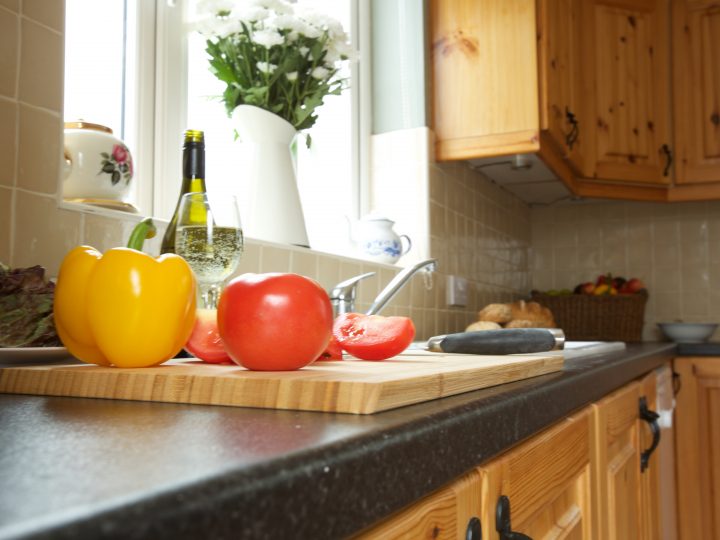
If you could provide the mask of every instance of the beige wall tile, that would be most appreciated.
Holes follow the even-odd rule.
[[[297,251],[293,250],[291,254],[290,269],[291,272],[317,280],[317,257],[314,253]]]
[[[87,214],[84,218],[84,236],[82,243],[89,245],[104,253],[106,251],[111,248],[125,246],[137,221],[133,220],[121,220],[117,218],[97,215]],[[148,245],[147,241],[142,250],[148,252]]]
[[[58,187],[58,179],[61,156],[62,121],[58,115],[36,108],[21,104],[19,112],[19,146],[17,186],[31,191],[49,194],[54,194]]]
[[[265,273],[270,272],[285,272],[289,271],[290,265],[290,251],[276,247],[270,246],[262,246],[261,251],[261,272]]]
[[[23,0],[22,7],[22,11],[23,15],[43,24],[48,26],[53,29],[62,32],[64,29],[65,2],[60,0]]]
[[[61,262],[68,251],[81,243],[80,230],[81,214],[76,212],[58,209],[56,201],[53,197],[42,196],[31,194],[17,189],[15,207],[15,249],[13,265],[22,267],[39,264],[45,267],[49,276],[56,276]]]
[[[11,255],[10,250],[12,229],[11,225],[12,213],[12,190],[0,187],[0,262],[10,265],[11,259]]]
[[[18,106],[16,102],[0,98],[0,162],[3,166],[4,173],[0,177],[0,185],[13,186],[15,182],[16,165]]]
[[[249,241],[246,238],[243,251],[237,270],[234,272],[234,276],[246,273],[259,273],[261,270],[261,246]]]
[[[11,97],[15,97],[17,88],[18,58],[19,30],[20,19],[17,15],[4,10],[0,9],[0,95]]]
[[[19,72],[19,99],[29,104],[49,109],[58,113],[63,110],[63,65],[64,44],[62,35],[38,24],[24,17],[21,21],[21,56]]]
[[[340,282],[339,273],[340,275],[340,261],[332,256],[326,255],[318,255],[318,274],[317,279],[322,287],[329,291],[333,287]]]
[[[0,6],[6,7],[6,8],[15,12],[19,12],[20,6],[20,0],[0,0]]]

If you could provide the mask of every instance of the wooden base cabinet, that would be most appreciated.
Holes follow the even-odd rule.
[[[658,465],[657,448],[656,377],[654,372],[644,378],[633,382],[566,418],[439,490],[359,535],[362,539],[434,539],[479,540],[515,539],[654,540],[668,537],[660,533]],[[717,382],[720,389],[720,357]]]
[[[683,540],[720,538],[720,357],[683,357],[675,360],[675,371],[680,377],[680,388],[676,397],[676,468],[679,538]]]
[[[522,533],[534,539],[551,538],[583,539],[592,537],[590,462],[590,411],[586,409],[566,419],[480,469],[483,479],[482,486],[483,510],[482,517],[484,540],[499,538],[497,518],[501,512],[498,507],[506,502],[507,511],[506,532]]]

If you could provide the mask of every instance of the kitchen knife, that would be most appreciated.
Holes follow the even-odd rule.
[[[437,352],[490,355],[499,355],[544,352],[563,348],[565,339],[563,331],[559,329],[533,328],[514,328],[510,329],[487,330],[467,332],[437,336],[430,338],[427,343],[413,344],[412,348]]]

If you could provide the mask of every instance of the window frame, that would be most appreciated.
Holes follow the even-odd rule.
[[[143,194],[145,198],[138,201],[142,209],[150,208],[153,215],[166,217],[169,208],[173,208],[177,200],[177,188],[181,174],[181,154],[179,138],[186,128],[187,116],[185,106],[187,99],[187,40],[183,22],[184,12],[187,8],[187,0],[154,0],[156,21],[154,41],[156,45],[154,69],[154,123],[151,136],[149,125],[142,128],[138,135],[138,141],[153,141],[146,146],[156,149],[151,156],[144,155],[143,159],[152,161],[153,190],[151,195]],[[356,219],[368,211],[370,203],[370,158],[369,154],[372,114],[370,50],[371,37],[370,24],[370,3],[362,0],[351,0],[351,43],[358,56],[350,64],[352,85],[356,85],[356,90],[351,93],[353,128],[351,138],[353,160],[351,166],[352,171],[353,215],[349,217]],[[144,92],[151,92],[147,81]],[[181,45],[181,52],[177,52],[177,44]]]

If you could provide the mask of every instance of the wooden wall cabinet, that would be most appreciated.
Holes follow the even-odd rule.
[[[584,130],[580,130],[583,104],[580,74],[581,67],[580,48],[581,35],[580,20],[581,12],[579,3],[575,0],[537,0],[538,68],[540,92],[541,157],[555,157],[565,161],[572,169],[573,174],[582,174],[585,169],[584,150],[585,143]]]
[[[720,374],[720,357],[683,357],[675,360],[674,368],[680,377],[680,387],[676,397],[676,469],[679,539],[720,538]]]
[[[433,78],[433,125],[436,136],[436,157],[439,161],[480,158],[536,151],[555,174],[579,196],[665,202],[687,200],[720,199],[720,6],[716,0],[672,0],[672,11],[668,0],[430,0]],[[537,45],[527,40],[535,23]]]
[[[580,45],[582,63],[584,137],[590,153],[589,167],[584,172],[587,178],[660,184],[669,184],[671,172],[671,152],[669,91],[669,55],[667,35],[669,26],[669,13],[666,0],[588,0],[581,2],[581,14],[582,41]]]
[[[454,160],[532,152],[539,150],[538,123],[538,96],[535,33],[535,0],[431,0],[430,5],[430,17],[432,41],[433,119],[437,160]]]
[[[720,4],[715,0],[673,0],[672,9],[673,75],[675,138],[677,160],[676,165],[676,181],[680,184],[716,182],[720,181]]]

